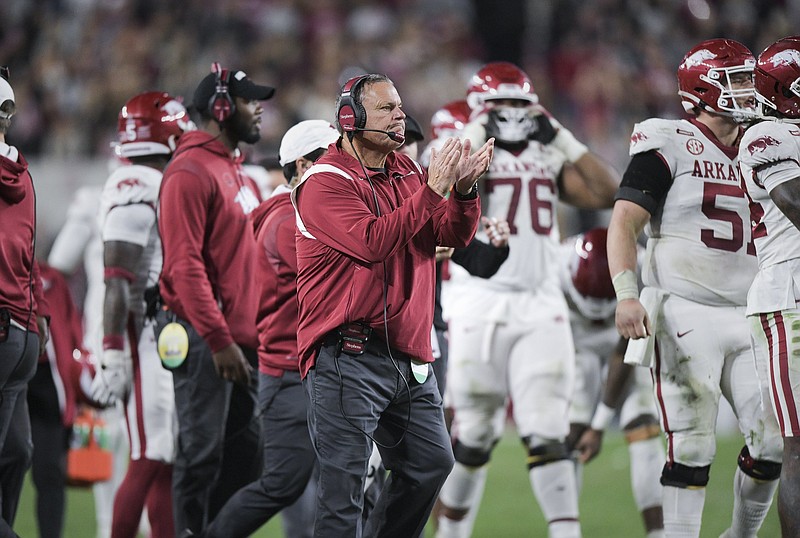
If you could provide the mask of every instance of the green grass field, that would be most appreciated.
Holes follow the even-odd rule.
[[[494,453],[484,498],[475,528],[474,537],[513,538],[547,535],[545,522],[531,492],[524,464],[524,451],[511,429],[497,447]],[[609,432],[601,455],[587,466],[584,473],[581,503],[581,518],[584,537],[589,538],[627,538],[645,535],[630,492],[627,449],[619,433]],[[731,436],[719,437],[716,463],[712,468],[705,504],[702,537],[717,538],[729,525],[732,506],[732,479],[738,453],[742,445],[741,440]],[[70,489],[68,493],[68,510],[65,533],[65,538],[93,538],[95,534],[94,507],[91,490]],[[18,534],[25,538],[37,536],[34,520],[33,495],[30,483],[26,483],[15,528]],[[760,533],[761,538],[780,537],[780,528],[774,504]],[[260,538],[278,538],[282,536],[279,522],[275,519],[253,536]],[[427,536],[432,538],[433,532],[428,530]]]

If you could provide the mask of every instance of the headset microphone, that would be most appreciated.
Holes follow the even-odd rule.
[[[375,132],[382,133],[388,136],[392,140],[401,144],[405,142],[405,137],[403,134],[395,132],[374,129],[370,129],[360,128],[356,127],[355,130],[358,131]]]

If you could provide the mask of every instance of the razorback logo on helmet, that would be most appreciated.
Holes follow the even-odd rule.
[[[648,138],[643,132],[639,131],[636,131],[638,132],[633,133],[630,138],[631,144],[636,144],[640,142],[642,142],[648,139]]]
[[[707,60],[715,58],[716,56],[713,52],[707,49],[701,49],[693,53],[685,58],[684,62],[684,66],[689,68],[696,66],[701,65]]]
[[[131,188],[136,187],[143,184],[136,178],[127,178],[122,180],[117,183],[117,189],[122,190],[127,187]]]
[[[772,56],[769,60],[772,64],[773,67],[796,65],[800,65],[800,51],[790,49],[788,50],[781,51]]]
[[[756,153],[760,153],[766,151],[769,146],[777,146],[781,144],[779,140],[767,135],[758,138],[749,144],[748,143],[747,149],[751,155]]]

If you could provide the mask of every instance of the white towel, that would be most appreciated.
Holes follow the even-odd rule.
[[[660,289],[651,287],[644,287],[640,295],[640,302],[647,312],[650,322],[651,334],[644,338],[629,341],[624,358],[625,363],[637,366],[650,367],[652,366],[655,342],[655,335],[659,322],[662,303],[670,293]]]

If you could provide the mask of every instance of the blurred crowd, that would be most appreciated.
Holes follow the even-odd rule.
[[[683,53],[699,39],[724,36],[742,41],[757,54],[775,39],[792,33],[800,16],[800,0],[554,0],[550,2],[515,0],[231,0],[227,2],[136,0],[4,0],[0,40],[0,64],[9,65],[19,100],[17,118],[9,138],[29,157],[83,158],[109,156],[118,108],[134,93],[157,88],[185,97],[187,103],[198,77],[209,70],[212,61],[246,70],[252,77],[278,87],[276,98],[267,103],[262,142],[251,149],[253,161],[275,153],[282,132],[300,119],[332,117],[334,99],[339,85],[356,71],[386,72],[404,95],[405,109],[426,126],[432,113],[444,103],[463,97],[468,77],[486,60],[509,60],[530,72],[542,103],[615,167],[623,169],[632,123],[650,116],[678,116],[681,112],[676,94],[675,69]]]

